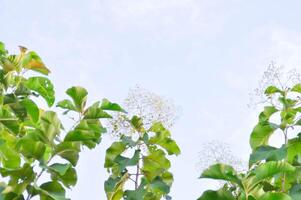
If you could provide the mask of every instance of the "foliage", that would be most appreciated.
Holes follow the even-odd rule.
[[[202,173],[200,178],[208,178],[212,179],[223,180],[227,182],[219,191],[205,191],[199,200],[219,199],[257,200],[272,200],[276,199],[283,200],[295,200],[300,199],[301,195],[300,185],[301,147],[301,134],[296,131],[301,124],[301,106],[300,108],[301,100],[300,96],[301,92],[301,84],[297,83],[292,87],[277,87],[273,85],[268,86],[265,90],[266,99],[273,99],[278,101],[270,101],[270,104],[264,107],[263,111],[259,115],[259,119],[250,136],[250,145],[252,149],[252,153],[249,160],[249,169],[245,172],[241,173],[237,172],[231,166],[219,163],[212,166],[207,169]],[[283,145],[279,147],[273,146],[269,143],[270,137],[276,132],[281,132],[283,135]]]
[[[90,106],[86,106],[88,92],[83,87],[71,87],[66,92],[70,99],[63,100],[57,103],[57,106],[65,110],[64,114],[74,112],[78,117],[71,129],[67,131],[59,118],[57,113],[53,111],[40,108],[36,102],[38,101],[36,97],[42,97],[50,108],[55,102],[55,93],[53,85],[47,76],[50,72],[36,52],[29,51],[24,47],[20,47],[20,52],[17,56],[9,54],[4,44],[0,42],[0,63],[1,67],[0,72],[0,172],[2,179],[0,185],[0,200],[28,200],[38,195],[42,200],[62,200],[67,199],[64,191],[77,183],[77,176],[75,167],[79,158],[79,153],[84,146],[91,149],[101,142],[101,135],[107,130],[101,125],[100,118],[109,118],[112,116],[106,111],[117,111],[124,112],[120,106],[105,99],[101,102],[96,102]],[[43,75],[26,77],[26,71],[34,71]],[[47,182],[40,182],[42,177]]]
[[[136,116],[134,116],[128,120],[135,133],[128,135],[124,134],[120,136],[119,140],[113,143],[106,151],[105,166],[110,174],[109,178],[105,183],[105,189],[108,200],[117,200],[121,199],[132,200],[159,200],[163,197],[170,199],[168,195],[171,186],[173,182],[173,175],[169,171],[171,164],[166,155],[180,155],[180,150],[176,142],[171,137],[170,132],[159,122],[155,123],[154,122],[150,128],[145,128],[142,119]],[[127,187],[127,182],[133,182],[134,185],[133,189]]]

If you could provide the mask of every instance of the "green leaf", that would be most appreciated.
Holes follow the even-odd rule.
[[[85,120],[81,120],[79,124],[75,127],[75,129],[69,132],[68,133],[65,137],[64,141],[80,141],[89,148],[93,148],[97,145],[95,144],[99,144],[101,140],[101,134],[105,132],[107,130],[103,128],[100,123],[99,120],[87,119],[83,119]]]
[[[274,106],[265,106],[264,109],[264,111],[260,113],[259,117],[259,121],[262,122],[268,121],[271,116],[275,113],[278,112],[278,108],[277,110]]]
[[[119,142],[114,142],[106,151],[105,162],[104,167],[107,168],[112,167],[114,166],[116,157],[120,155],[126,148],[126,147],[123,143]]]
[[[57,155],[58,155],[67,160],[74,166],[76,166],[77,163],[79,158],[80,147],[80,143],[78,142],[71,142],[66,141],[59,143],[55,148],[54,154]]]
[[[162,180],[168,185],[171,186],[174,180],[173,178],[173,174],[167,171],[165,172],[161,175]]]
[[[131,120],[131,124],[138,132],[142,132],[144,131],[142,118],[141,118],[137,116],[133,116]]]
[[[43,97],[46,101],[48,105],[48,106],[52,106],[55,100],[55,96],[54,88],[51,82],[48,78],[42,77],[30,77],[25,83],[25,85],[27,88],[36,92]]]
[[[197,199],[199,200],[233,200],[237,199],[231,194],[232,193],[223,189],[217,191],[209,190],[205,191],[202,195],[202,196]]]
[[[157,133],[162,133],[161,135],[164,137],[170,137],[171,135],[170,131],[164,127],[164,125],[160,122],[155,122],[151,127],[149,130],[149,131]]]
[[[9,176],[14,179],[20,179],[25,180],[23,179],[33,178],[31,177],[35,176],[33,169],[33,168],[30,164],[26,163],[20,168],[20,167],[16,169],[8,169],[0,168],[0,172],[3,177],[7,177]]]
[[[201,174],[200,178],[207,178],[221,180],[229,181],[235,183],[240,184],[240,180],[238,177],[236,172],[233,167],[223,164],[216,164],[211,166],[207,169]]]
[[[97,102],[95,103],[86,110],[84,114],[84,119],[93,119],[108,118],[112,118],[112,116],[102,110],[99,105],[100,103],[101,102]]]
[[[270,86],[266,88],[265,93],[267,95],[269,95],[277,93],[283,93],[283,91],[282,91],[276,87],[274,86]]]
[[[291,196],[292,200],[300,200],[301,198],[301,184],[297,184],[295,185],[290,189],[289,194]]]
[[[163,195],[164,194],[168,194],[170,191],[170,186],[163,181],[161,177],[156,177],[149,185],[149,187],[152,193]]]
[[[3,124],[7,129],[8,130],[13,133],[18,134],[20,130],[20,125],[18,119],[14,114],[12,110],[8,105],[3,105],[5,106],[0,106],[0,124]]]
[[[167,171],[170,167],[170,162],[165,156],[165,155],[164,151],[163,151],[159,149],[151,151],[149,155],[143,157],[143,162],[142,173],[144,174],[148,181],[152,181],[155,177],[160,175]]]
[[[137,165],[138,161],[139,163],[140,154],[140,150],[136,150],[133,156],[131,157],[133,158],[129,158],[119,155],[113,160],[117,163],[118,163],[119,172],[122,172],[125,168],[129,166],[133,166]]]
[[[2,67],[5,72],[9,72],[18,70],[19,72],[19,66],[20,64],[18,60],[16,55],[7,55],[9,56],[1,57],[0,58],[0,63]]]
[[[146,195],[146,190],[144,188],[145,184],[143,181],[138,188],[139,189],[133,190],[127,190],[124,192],[124,196],[123,196],[125,200],[138,200],[138,199],[140,200],[144,199],[145,193]]]
[[[295,157],[299,155],[300,157],[301,155],[301,138],[297,137],[299,138],[295,138],[288,140],[287,149],[287,156],[288,162],[292,163]]]
[[[292,198],[288,195],[284,193],[276,192],[269,192],[265,194],[264,193],[263,197],[262,197],[258,200],[292,200]]]
[[[0,56],[6,55],[7,54],[7,50],[5,48],[5,44],[4,43],[0,41]],[[0,61],[0,63],[1,63],[1,62]]]
[[[22,61],[22,65],[24,68],[39,72],[45,75],[48,75],[50,72],[50,70],[46,67],[41,59],[36,52],[32,51],[31,51],[27,53],[26,53],[23,58]]]
[[[65,175],[65,174],[70,167],[71,167],[70,164],[63,164],[59,163],[55,163],[49,166],[48,167],[49,170],[57,172],[58,174],[62,176]]]
[[[59,173],[51,173],[53,174],[51,176],[52,180],[57,180],[64,184],[65,186],[69,188],[71,186],[75,186],[75,185],[77,182],[77,175],[76,171],[73,167],[69,166],[69,168],[63,173],[65,174]]]
[[[17,146],[19,150],[25,157],[30,158],[34,158],[39,160],[44,154],[46,148],[45,144],[39,141],[35,141],[28,138],[23,138],[18,141]]]
[[[84,88],[80,87],[70,87],[66,92],[72,99],[77,111],[81,113],[83,112],[86,104],[88,92]]]
[[[278,98],[279,102],[283,104],[286,108],[295,106],[298,101],[296,100],[281,96],[281,97]]]
[[[294,85],[291,90],[291,91],[301,93],[301,84],[299,83],[295,85]]]
[[[24,106],[27,112],[31,118],[33,122],[37,123],[39,119],[39,116],[40,112],[38,107],[32,100],[28,99],[24,99],[19,103]]]
[[[57,181],[53,181],[51,182],[47,182],[41,185],[40,187],[41,193],[40,192],[41,200],[48,199],[47,197],[49,197],[53,199],[54,200],[67,200],[65,196],[65,190]]]
[[[161,123],[155,123],[150,129],[150,131],[152,131],[156,133],[157,134],[149,139],[149,144],[157,144],[159,145],[167,151],[169,155],[175,154],[178,155],[180,154],[180,149],[174,140],[173,140],[169,137],[170,135],[169,131],[166,129],[164,127]]]
[[[60,134],[60,131],[62,127],[62,125],[56,113],[52,111],[47,111],[42,113],[40,124],[41,129],[44,135],[48,140],[51,144],[53,142],[54,138]]]
[[[6,199],[21,200],[23,200],[22,195],[22,194],[25,190],[28,185],[29,185],[32,180],[30,179],[26,179],[28,180],[20,181],[20,182],[16,184],[10,183],[5,189],[2,193],[6,195]]]
[[[249,161],[249,166],[250,166],[259,161],[265,160],[268,161],[279,161],[286,158],[287,154],[287,149],[284,145],[280,148],[279,149],[271,146],[261,146],[254,150],[254,151],[251,155]]]
[[[117,177],[115,178],[111,177],[106,181],[105,182],[104,186],[107,197],[108,200],[118,200],[122,199],[123,195],[123,188],[125,183],[128,179],[130,174],[126,173],[121,177]]]
[[[295,167],[286,162],[280,161],[269,161],[258,166],[253,172],[253,173],[255,176],[255,182],[258,182],[264,180],[262,179],[270,178],[277,174],[281,173],[292,172],[295,170]]]
[[[20,164],[21,164],[21,160],[19,154],[13,149],[5,144],[0,144],[0,160],[3,167],[9,169],[15,169],[19,168]]]
[[[58,107],[69,110],[70,112],[70,110],[77,111],[73,103],[69,100],[63,100],[57,103],[57,107]]]
[[[278,127],[277,125],[270,123],[258,123],[253,130],[250,137],[250,143],[251,147],[253,150],[262,145],[268,145],[268,141],[270,137],[273,133]]]
[[[121,106],[115,103],[112,103],[108,100],[107,99],[103,99],[102,103],[100,108],[103,110],[117,111],[126,113],[126,112],[124,109],[123,110]]]

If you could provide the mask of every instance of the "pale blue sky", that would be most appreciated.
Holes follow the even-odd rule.
[[[182,155],[173,160],[174,183],[171,194],[174,200],[195,199],[206,189],[211,188],[211,182],[196,179],[200,173],[195,168],[199,151],[202,143],[215,139],[224,141],[233,145],[233,151],[239,156],[247,158],[249,151],[248,138],[253,126],[256,122],[256,112],[246,107],[249,99],[248,94],[255,87],[262,73],[271,60],[289,67],[298,67],[301,63],[301,50],[300,1],[260,0],[247,1],[239,0],[84,0],[0,0],[0,17],[1,21],[0,40],[6,43],[9,49],[16,51],[16,45],[23,45],[38,52],[52,71],[51,78],[56,86],[58,96],[62,96],[66,88],[73,85],[82,85],[90,91],[90,101],[106,97],[113,101],[120,102],[126,97],[129,88],[137,84],[172,100],[182,108],[183,112],[172,133],[182,149]],[[90,200],[105,199],[103,184],[107,174],[103,168],[104,152],[111,140],[106,138],[96,150],[84,152],[78,166],[78,185],[68,194],[74,200]]]

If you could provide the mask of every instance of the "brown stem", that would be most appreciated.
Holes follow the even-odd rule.
[[[138,189],[138,184],[139,186],[138,182],[139,182],[140,168],[140,162],[139,160],[136,167],[135,182],[135,190]]]

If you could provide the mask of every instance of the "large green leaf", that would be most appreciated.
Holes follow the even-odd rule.
[[[88,108],[87,109],[84,114],[84,119],[93,119],[108,118],[112,118],[112,116],[105,112],[100,108],[100,102],[97,102],[95,103],[91,106]]]
[[[51,144],[53,142],[54,138],[60,134],[60,130],[62,127],[62,125],[56,113],[52,111],[47,111],[42,113],[40,124],[41,129],[44,135],[48,140]]]
[[[62,185],[55,181],[51,181],[53,182],[47,182],[43,184],[38,188],[40,188],[40,192],[41,200],[47,200],[52,198],[54,200],[67,200],[65,196],[65,190],[62,186]]]
[[[249,164],[250,166],[259,161],[265,160],[268,161],[279,161],[286,158],[287,154],[287,149],[284,145],[280,148],[276,148],[271,146],[261,146],[254,150],[252,154],[250,155]]]
[[[45,77],[30,77],[25,83],[25,85],[27,88],[36,92],[43,97],[46,101],[48,105],[48,106],[52,106],[55,100],[55,94],[53,85],[49,79]]]
[[[125,112],[125,110],[119,105],[117,103],[113,103],[108,100],[109,99],[103,99],[102,103],[100,108],[103,110],[117,111],[121,112]]]
[[[271,178],[276,175],[280,173],[293,172],[295,169],[295,167],[294,167],[288,163],[283,161],[269,161],[258,166],[258,167],[254,169],[253,174],[254,174],[256,178],[255,178],[254,182],[258,182],[263,180],[267,178]]]
[[[80,141],[89,148],[94,148],[101,140],[101,134],[105,132],[106,131],[101,125],[99,121],[100,120],[90,119],[83,119],[85,120],[81,120],[79,124],[75,127],[75,129],[71,131],[66,135],[64,140],[67,141]]]
[[[31,139],[27,138],[23,138],[19,140],[17,144],[19,150],[25,157],[30,158],[34,158],[38,160],[43,156],[46,149],[46,148],[45,144],[39,141],[35,141]]]
[[[18,119],[14,114],[13,110],[11,109],[9,105],[3,105],[5,106],[0,106],[0,125],[2,124],[6,129],[13,133],[18,134],[20,130],[20,124]]]
[[[9,146],[2,142],[4,141],[2,139],[0,142],[0,160],[3,167],[9,169],[14,169],[19,168],[19,167],[21,163],[21,159],[18,153],[13,149]]]
[[[17,194],[17,196],[20,196],[24,192],[26,188],[34,179],[36,174],[34,173],[33,168],[30,164],[26,163],[23,166],[23,167],[16,169],[8,169],[0,168],[0,172],[3,178],[4,177],[10,177],[10,180],[5,188],[6,189],[2,192],[4,193],[9,196],[10,196],[11,193]]]
[[[157,144],[159,145],[167,151],[169,155],[175,154],[178,155],[180,154],[180,149],[174,140],[173,140],[169,137],[170,135],[169,131],[166,129],[164,127],[161,123],[155,123],[150,129],[150,131],[152,131],[156,133],[157,134],[149,139],[149,144]]]
[[[5,56],[3,55],[7,54],[7,49],[6,51],[5,44],[4,43],[0,41],[0,56]]]
[[[106,151],[105,162],[104,167],[106,168],[113,167],[115,163],[115,159],[126,149],[126,145],[125,145],[121,142],[114,142]]]
[[[167,171],[170,167],[170,162],[166,157],[164,151],[157,149],[158,150],[151,151],[149,155],[144,157],[143,158],[143,166],[141,170],[147,179],[148,181],[152,181],[155,177],[160,175]]]
[[[71,167],[70,164],[63,164],[59,163],[55,163],[47,167],[49,170],[54,171],[60,175],[62,176],[65,175],[65,174],[70,167]]]
[[[209,190],[205,191],[202,195],[202,196],[197,199],[199,200],[236,200],[236,198],[231,194],[232,193],[223,189],[217,191]]]
[[[135,129],[136,130],[139,132],[143,132],[144,130],[142,118],[141,118],[137,116],[133,116],[130,122],[131,122],[131,124]]]
[[[284,193],[276,192],[269,192],[267,193],[260,198],[259,200],[292,200],[292,198],[288,195]]]
[[[136,200],[140,199],[142,200],[146,194],[146,190],[144,188],[145,184],[144,181],[142,181],[139,187],[135,190],[126,190],[124,193],[124,199],[127,200]],[[155,199],[153,200],[158,200],[156,199]]]
[[[259,121],[264,122],[264,121],[268,121],[271,116],[279,110],[277,109],[273,106],[265,106],[264,109],[264,111],[260,113],[259,117]]]
[[[110,200],[118,200],[122,199],[124,192],[123,193],[123,188],[125,183],[128,179],[129,178],[129,174],[127,173],[126,172],[123,176],[114,178],[112,177],[108,177],[110,178],[106,181],[105,182],[104,186],[106,194],[107,194],[107,199]]]
[[[296,137],[298,138],[295,138],[288,140],[287,149],[287,158],[289,163],[293,162],[294,158],[299,155],[300,157],[301,155],[301,139],[300,137]]]
[[[80,143],[79,142],[75,142],[66,141],[62,142],[57,145],[56,145],[54,154],[57,155],[58,155],[67,160],[74,166],[76,166],[77,162],[79,158],[80,147]]]
[[[301,84],[299,83],[295,85],[294,85],[291,90],[291,91],[301,93]]]
[[[32,51],[31,51],[27,53],[26,53],[23,58],[22,61],[22,65],[24,68],[39,72],[43,74],[47,75],[51,72],[50,71],[45,65],[41,59],[36,52]]]
[[[293,186],[290,191],[289,194],[291,196],[292,200],[300,200],[301,198],[301,184],[297,184]]]
[[[164,182],[164,181],[161,177],[157,177],[149,184],[149,188],[152,193],[158,194],[162,195],[167,194],[170,192],[170,185]]]
[[[38,122],[39,118],[39,116],[40,112],[38,107],[32,100],[28,99],[23,99],[20,103],[24,106],[28,114],[31,118],[34,123]]]
[[[271,95],[277,93],[281,93],[282,95],[283,91],[278,88],[274,86],[270,86],[268,87],[267,87],[264,93],[267,95]]]
[[[86,104],[88,92],[84,88],[77,86],[78,87],[73,87],[69,88],[66,92],[72,99],[77,111],[81,113],[83,112]]]
[[[136,150],[133,156],[131,157],[133,158],[129,158],[119,155],[113,160],[118,164],[119,172],[122,172],[125,168],[129,166],[133,166],[137,165],[138,161],[139,163],[140,156],[139,158],[140,154],[140,150]]]
[[[240,184],[240,181],[238,176],[234,168],[228,165],[222,164],[216,164],[211,166],[207,169],[201,174],[200,178],[209,178],[213,179],[222,180],[228,181]]]
[[[277,125],[270,123],[258,123],[253,130],[250,137],[250,144],[252,148],[252,149],[256,149],[258,147],[262,145],[268,145],[268,141],[270,137],[273,133],[278,127]]]
[[[75,169],[69,165],[69,167],[65,166],[61,169],[56,170],[59,172],[55,173],[52,172],[51,175],[52,180],[56,180],[61,182],[62,183],[67,187],[69,188],[71,186],[75,186],[75,185],[77,182],[77,174]]]
[[[57,107],[64,108],[62,109],[67,109],[67,111],[74,110],[72,111],[77,111],[74,104],[70,100],[64,99],[66,100],[63,100],[57,103]]]

